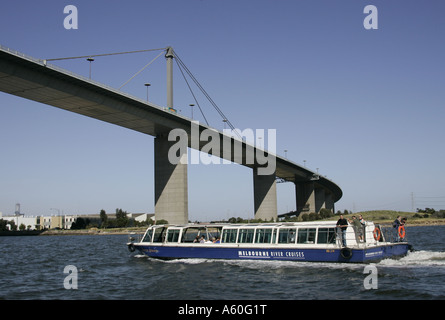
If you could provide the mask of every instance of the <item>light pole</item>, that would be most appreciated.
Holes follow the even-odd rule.
[[[86,59],[88,60],[86,61],[89,61],[89,78],[91,81],[91,62],[95,61],[94,60],[94,58],[90,57]]]
[[[193,107],[196,105],[192,104],[189,104],[189,105],[191,108],[191,116],[192,120],[194,118],[193,111]]]
[[[146,88],[147,98],[147,103],[149,101],[148,88],[152,85],[150,83],[146,83],[143,85],[145,85],[147,89]]]

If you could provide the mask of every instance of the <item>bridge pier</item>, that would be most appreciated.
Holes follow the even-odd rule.
[[[297,204],[296,206],[297,216],[304,212],[315,212],[315,197],[314,182],[311,181],[307,182],[295,182],[296,194],[296,200]]]
[[[170,147],[177,141],[168,141],[167,136],[159,135],[154,140],[154,155],[155,159],[154,163],[155,173],[155,216],[156,220],[166,219],[170,224],[183,224],[188,223],[188,195],[187,172],[187,163],[182,163],[172,164],[168,156]],[[179,157],[187,157],[187,153],[182,153]],[[184,148],[185,152],[188,149]],[[178,152],[181,152],[181,148]]]
[[[334,212],[335,214],[335,203],[333,198],[333,194],[327,190],[325,190],[325,208],[331,210],[333,214]]]
[[[316,187],[315,188],[315,212],[318,213],[319,213],[321,209],[325,208],[325,192],[324,188]]]
[[[321,209],[325,208],[330,210],[334,213],[334,205],[333,194],[324,188],[316,185],[312,180],[308,182],[299,182],[295,183],[296,190],[297,210],[297,215],[304,213],[319,213]]]
[[[276,179],[275,174],[267,175],[258,175],[257,168],[253,168],[254,195],[255,219],[269,220],[274,219],[272,220],[277,221],[277,200],[276,183]]]

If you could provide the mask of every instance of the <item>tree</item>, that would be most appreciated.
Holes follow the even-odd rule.
[[[324,208],[323,207],[320,211],[320,218],[323,219],[329,218],[333,216],[333,214],[331,210]]]
[[[126,227],[128,222],[127,213],[121,209],[116,209],[116,227]]]
[[[81,229],[85,229],[90,222],[90,219],[87,218],[85,219],[81,217],[78,217],[75,222],[72,223],[71,228],[71,229],[76,230]]]
[[[107,228],[108,226],[108,217],[105,211],[105,210],[102,209],[100,212],[101,227],[103,228]]]
[[[9,229],[7,227],[8,221],[1,219],[0,220],[0,231],[8,231]]]

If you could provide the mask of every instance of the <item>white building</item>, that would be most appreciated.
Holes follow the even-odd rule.
[[[85,218],[89,218],[100,219],[100,215],[64,215],[42,216],[27,216],[20,214],[21,215],[3,216],[0,211],[0,219],[8,221],[13,221],[19,231],[20,225],[24,225],[26,230],[31,230],[54,229],[58,228],[61,229],[71,229],[72,224],[80,217]],[[133,218],[137,221],[142,222],[146,221],[148,217],[149,218],[154,219],[154,214],[140,213],[130,213],[126,215],[129,218]],[[115,215],[109,215],[109,218],[113,219]]]
[[[20,230],[20,226],[23,224],[25,226],[25,230],[38,230],[40,226],[40,216],[28,216],[20,215],[14,216],[16,215],[12,216],[0,216],[1,219],[8,221],[13,221],[16,226],[17,226],[17,230]]]

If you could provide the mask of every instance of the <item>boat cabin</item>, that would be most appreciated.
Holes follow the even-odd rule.
[[[156,225],[148,228],[141,242],[173,244],[198,243],[244,244],[267,244],[288,245],[292,244],[303,245],[338,245],[341,239],[336,227],[336,221],[316,221],[314,222],[288,223],[236,224],[220,224],[198,225],[194,224],[184,225]],[[346,235],[348,246],[358,245],[359,241],[352,226],[349,226]],[[375,227],[372,222],[368,222],[366,227],[365,238],[375,241],[373,234]],[[377,241],[383,241],[382,238]]]

